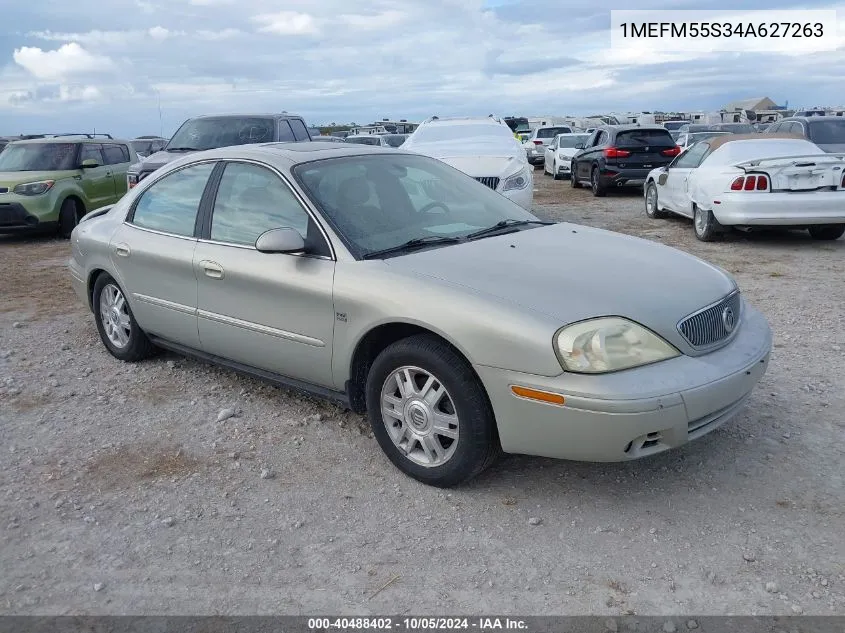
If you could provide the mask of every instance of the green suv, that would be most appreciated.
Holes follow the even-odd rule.
[[[129,142],[108,138],[98,138],[93,135],[57,135],[51,137],[10,142],[0,153],[0,234],[40,230],[58,230],[59,234],[67,238],[82,216],[95,209],[117,202],[127,190],[127,167],[140,160]]]

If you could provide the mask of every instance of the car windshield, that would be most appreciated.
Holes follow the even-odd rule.
[[[392,147],[400,147],[405,141],[407,137],[406,135],[394,134],[396,135],[386,135],[385,138],[386,142]]]
[[[140,154],[147,153],[152,153],[152,141],[134,141],[130,143],[132,147],[136,152]]]
[[[710,132],[697,132],[688,134],[686,139],[686,143],[689,144],[717,136],[721,136],[730,135],[730,132],[718,131],[712,131]]]
[[[266,142],[272,141],[274,137],[275,122],[273,118],[259,117],[205,117],[186,121],[173,136],[168,144],[167,148],[186,148],[200,150],[204,150],[237,145]]]
[[[436,126],[438,125],[426,126],[418,129],[411,137],[414,143],[423,142],[437,142],[468,138],[492,138],[513,137],[511,133],[506,126],[490,123],[465,123],[467,124]]]
[[[557,134],[570,133],[572,130],[568,127],[550,127],[548,128],[542,128],[537,130],[537,138],[554,138]]]
[[[616,139],[616,143],[621,146],[673,146],[674,142],[668,130],[662,129],[635,129],[631,130],[624,130],[617,133]]]
[[[559,137],[558,144],[559,148],[576,148],[577,145],[586,143],[589,135],[585,135],[567,136],[563,136]]]
[[[294,174],[307,194],[335,228],[352,252],[360,258],[368,253],[400,245],[410,240],[454,237],[460,238],[504,220],[537,220],[534,216],[505,197],[457,170],[437,160],[422,156],[401,154],[375,154],[326,159],[302,164],[294,168]]]
[[[721,131],[725,131],[736,134],[748,134],[756,132],[754,128],[751,124],[735,123],[729,124],[715,124],[712,129]]]
[[[73,143],[12,143],[5,147],[0,154],[0,172],[31,171],[58,171],[71,170],[77,167],[75,163],[77,151],[77,145]]]
[[[814,143],[821,144],[845,144],[845,119],[841,120],[829,121],[817,121],[809,123],[809,137]]]

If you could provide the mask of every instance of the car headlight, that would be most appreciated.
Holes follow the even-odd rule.
[[[504,183],[502,187],[502,191],[516,190],[525,188],[529,182],[529,173],[527,168],[524,168],[515,174],[505,179]]]
[[[558,156],[559,159],[563,161],[571,161],[571,156],[561,153],[559,153]]]
[[[51,189],[55,182],[54,180],[45,180],[43,181],[38,181],[19,184],[13,188],[13,193],[28,196],[33,196],[45,193]]]
[[[679,356],[680,352],[673,346],[657,335],[639,324],[620,317],[603,317],[575,323],[560,329],[555,336],[555,347],[560,361],[564,369],[572,372],[594,374],[606,373],[645,365]]]

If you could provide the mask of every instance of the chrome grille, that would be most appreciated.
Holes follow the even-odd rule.
[[[500,179],[497,177],[476,177],[475,179],[491,189],[495,190],[498,186]]]
[[[683,319],[678,325],[678,330],[691,346],[695,348],[707,348],[718,344],[728,339],[731,335],[740,325],[742,301],[739,291],[734,292],[718,302],[699,311]],[[729,327],[732,319],[732,327]]]

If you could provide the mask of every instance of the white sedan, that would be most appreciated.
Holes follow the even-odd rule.
[[[524,149],[505,123],[492,116],[486,117],[432,117],[422,122],[402,145],[402,150],[435,158],[461,171],[528,210],[533,206],[533,168],[529,163]]]
[[[828,154],[812,142],[789,135],[765,134],[717,136],[694,144],[667,166],[652,170],[647,177],[645,188],[645,210],[650,218],[660,218],[672,213],[693,219],[695,235],[700,241],[711,241],[726,227],[744,228],[785,227],[808,230],[815,240],[836,240],[845,233],[845,154]]]
[[[562,133],[555,136],[552,142],[545,148],[544,157],[544,174],[552,175],[556,179],[563,177],[571,177],[571,159],[578,150],[576,146],[585,144],[590,135],[582,133]]]

